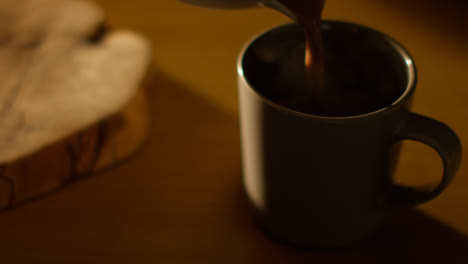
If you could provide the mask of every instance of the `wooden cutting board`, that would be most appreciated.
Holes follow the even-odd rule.
[[[89,2],[70,0],[0,0],[0,209],[9,208],[63,186],[76,179],[108,166],[127,157],[141,145],[147,135],[149,124],[148,103],[145,95],[151,58],[151,51],[148,43],[136,34],[129,32],[110,32],[105,30],[103,11]]]

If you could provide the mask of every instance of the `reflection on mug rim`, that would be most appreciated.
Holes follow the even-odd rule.
[[[237,70],[238,74],[242,79],[262,100],[276,108],[286,112],[290,112],[292,114],[314,119],[331,120],[352,120],[361,118],[372,117],[384,112],[387,112],[395,106],[401,103],[414,91],[417,81],[417,73],[414,61],[408,51],[399,43],[390,37],[383,33],[368,27],[352,23],[332,20],[324,20],[322,23],[322,28],[329,30],[331,25],[338,25],[345,26],[352,30],[352,28],[366,30],[371,34],[375,34],[384,39],[395,49],[405,62],[407,67],[406,70],[408,79],[406,87],[401,95],[391,104],[378,110],[360,115],[341,117],[329,117],[310,114],[299,112],[281,105],[272,101],[268,98],[261,94],[255,89],[253,87],[244,75],[243,63],[246,52],[251,46],[265,34],[279,28],[293,25],[295,24],[286,24],[275,27],[262,32],[253,37],[241,50],[237,63]]]

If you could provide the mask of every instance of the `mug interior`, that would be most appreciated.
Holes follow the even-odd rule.
[[[377,31],[361,26],[343,22],[331,21],[323,21],[322,26],[322,34],[325,53],[325,68],[331,77],[330,82],[336,81],[337,85],[346,86],[351,82],[356,82],[352,86],[368,95],[370,103],[369,111],[362,114],[368,114],[382,111],[389,106],[400,103],[414,88],[416,81],[416,70],[412,59],[402,46],[387,36]],[[288,91],[293,92],[294,83],[299,79],[295,74],[300,73],[304,64],[305,36],[303,30],[295,24],[288,24],[273,29],[257,37],[245,50],[239,62],[239,74],[244,77],[246,81],[252,89],[266,100],[280,107],[286,107],[278,101],[287,96]],[[290,55],[295,50],[300,50],[302,55],[291,59],[287,62],[284,58]],[[283,89],[274,88],[281,82]],[[285,62],[294,66],[284,66]],[[286,82],[283,75],[287,75]]]

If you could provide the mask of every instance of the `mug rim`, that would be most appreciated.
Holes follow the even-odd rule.
[[[265,102],[277,109],[295,115],[313,119],[328,120],[334,121],[351,120],[375,117],[376,116],[390,111],[396,107],[404,103],[414,91],[417,83],[417,72],[415,63],[412,57],[406,49],[398,42],[384,33],[366,26],[344,21],[332,20],[322,20],[322,26],[338,26],[358,29],[367,31],[371,34],[375,34],[389,43],[398,53],[405,62],[407,75],[408,79],[403,93],[391,104],[372,112],[358,115],[338,117],[332,117],[309,114],[294,110],[274,102],[259,92],[247,79],[244,73],[243,64],[247,50],[259,39],[265,34],[282,27],[290,26],[296,24],[292,23],[279,25],[264,31],[258,34],[245,44],[238,57],[237,66],[237,72],[239,77],[248,85],[250,90],[251,90]]]

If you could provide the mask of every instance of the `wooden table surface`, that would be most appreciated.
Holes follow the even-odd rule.
[[[248,214],[241,190],[241,178],[235,66],[237,54],[242,45],[255,34],[288,20],[272,11],[260,9],[233,11],[206,10],[184,5],[174,0],[98,0],[106,10],[110,23],[116,28],[131,28],[147,36],[153,44],[156,81],[152,94],[153,122],[151,136],[145,147],[135,156],[115,167],[69,186],[65,189],[7,212],[0,213],[0,263],[313,263],[408,263],[468,263],[468,168],[465,159],[452,185],[438,198],[417,208],[400,211],[389,217],[382,229],[371,238],[348,249],[320,251],[310,251],[291,248],[271,240],[255,227]],[[468,6],[461,1],[417,0],[329,0],[323,17],[361,23],[383,31],[400,41],[413,55],[419,70],[419,82],[414,108],[416,112],[441,120],[451,126],[466,144],[468,137],[468,85],[465,77],[468,72],[468,23],[464,16],[468,11]],[[421,144],[407,143],[398,170],[398,180],[405,183],[420,184],[437,180],[441,172],[441,165],[436,153]]]

